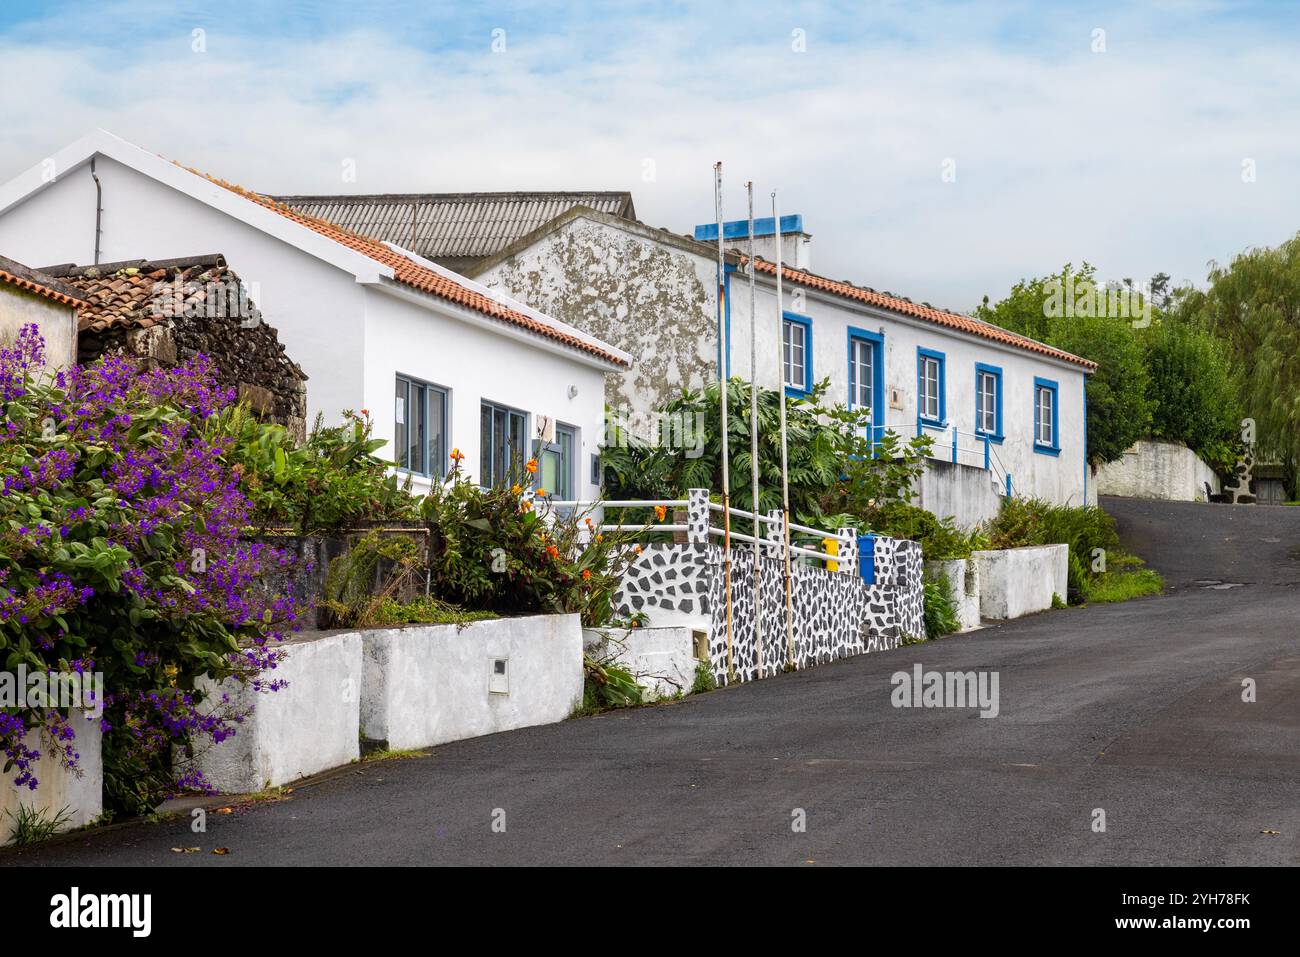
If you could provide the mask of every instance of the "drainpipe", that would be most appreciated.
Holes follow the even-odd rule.
[[[101,257],[102,213],[102,184],[96,172],[95,160],[92,156],[90,164],[90,171],[96,186],[96,204],[94,250],[93,263],[98,266]]]

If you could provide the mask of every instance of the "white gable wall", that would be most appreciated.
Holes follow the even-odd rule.
[[[363,376],[363,292],[354,277],[192,197],[186,195],[113,160],[99,156],[95,167],[104,191],[100,262],[145,258],[163,259],[220,252],[244,281],[253,300],[276,329],[288,355],[307,372],[308,427],[319,411],[332,421],[342,409],[360,407]],[[94,263],[96,192],[88,164],[64,174],[51,185],[0,216],[0,253],[35,267],[72,262],[82,265]],[[229,192],[212,183],[211,190]]]

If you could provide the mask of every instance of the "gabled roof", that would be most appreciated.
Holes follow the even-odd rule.
[[[995,325],[972,317],[939,309],[924,303],[917,303],[905,298],[821,276],[783,265],[781,270],[783,281],[792,283],[940,325],[948,328],[1080,366],[1090,373],[1097,369],[1096,363]],[[755,268],[758,273],[775,277],[777,270],[774,263],[755,256]]]
[[[77,290],[42,271],[33,269],[6,257],[0,255],[0,282],[68,306],[76,307],[82,305],[81,295]]]
[[[228,302],[209,302],[209,297],[223,295],[222,289],[212,287],[215,283],[229,284],[238,290],[239,279],[219,254],[157,261],[136,260],[86,266],[66,265],[46,267],[41,271],[58,278],[79,291],[85,300],[78,310],[78,331],[100,332],[113,328],[148,328],[209,304],[217,308],[227,308]]]
[[[380,285],[393,283],[457,306],[493,321],[488,324],[510,334],[527,333],[526,337],[574,350],[607,367],[625,368],[631,365],[630,355],[590,335],[395,246],[296,211],[265,196],[154,155],[100,129],[56,154],[52,159],[62,178],[97,155],[106,156],[226,213],[331,264],[354,274],[359,282]],[[0,187],[0,214],[51,185],[42,163]]]
[[[275,196],[274,200],[303,213],[383,241],[395,243],[423,257],[459,271],[501,251],[516,240],[576,206],[585,206],[620,218],[635,219],[635,211],[630,191],[514,191],[496,192]]]

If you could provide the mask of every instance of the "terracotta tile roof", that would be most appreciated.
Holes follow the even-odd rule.
[[[1096,371],[1096,363],[979,319],[938,309],[931,306],[845,282],[834,280],[782,265],[782,281],[794,283],[944,326],[948,328],[1081,366],[1088,372]],[[755,265],[758,272],[776,276],[776,264],[756,257]]]
[[[6,257],[0,256],[0,281],[33,294],[70,306],[80,306],[81,302],[78,292],[39,270],[34,270]]]
[[[135,260],[90,266],[67,265],[47,267],[47,272],[80,292],[85,301],[78,310],[78,332],[101,332],[110,328],[147,328],[181,315],[202,315],[207,299],[228,289],[236,293],[240,290],[239,280],[220,255],[160,261]],[[229,305],[215,302],[214,307]]]
[[[630,366],[628,360],[618,354],[607,351],[591,341],[575,336],[526,314],[510,308],[482,293],[464,286],[394,250],[380,241],[293,209],[266,196],[186,167],[182,167],[212,182],[378,262],[392,269],[397,280],[407,286],[470,309],[623,367]]]

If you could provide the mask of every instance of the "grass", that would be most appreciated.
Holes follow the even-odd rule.
[[[11,844],[18,846],[25,846],[40,843],[55,835],[70,820],[70,809],[67,805],[55,812],[20,804],[16,813],[8,812],[15,824],[14,832],[11,837]]]
[[[1160,593],[1164,586],[1163,578],[1151,568],[1138,568],[1133,570],[1109,571],[1098,576],[1090,582],[1084,603],[1106,603],[1119,602]]]
[[[419,758],[427,755],[428,751],[420,749],[393,749],[389,748],[375,751],[361,758],[362,763],[367,763],[386,760],[403,760]]]

